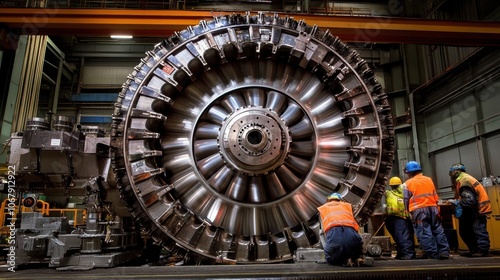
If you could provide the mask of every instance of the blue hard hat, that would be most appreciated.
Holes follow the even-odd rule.
[[[419,163],[415,161],[408,161],[405,168],[405,172],[408,172],[421,171],[422,169]]]
[[[327,195],[327,199],[340,200],[338,201],[342,200],[342,196],[338,193],[335,192],[333,193],[328,196]]]
[[[453,164],[450,168],[450,172],[452,172],[456,170],[460,170],[464,172],[466,172],[466,170],[465,166],[461,163],[455,163],[457,164]]]

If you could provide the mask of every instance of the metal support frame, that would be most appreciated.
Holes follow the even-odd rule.
[[[0,10],[0,18],[10,28],[17,29],[22,34],[71,35],[77,34],[81,36],[108,36],[112,34],[127,34],[146,37],[165,36],[170,36],[176,31],[181,30],[188,26],[195,26],[202,20],[210,21],[215,16],[230,14],[230,12],[219,11],[215,12],[205,11],[164,10],[68,9],[5,8]],[[438,44],[464,46],[500,46],[500,23],[488,21],[461,21],[400,18],[317,15],[299,14],[300,18],[309,24],[314,24],[322,30],[329,30],[343,41],[352,42],[407,43],[421,44]],[[293,13],[288,17],[295,17]]]

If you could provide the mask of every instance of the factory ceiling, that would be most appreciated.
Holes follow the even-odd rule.
[[[146,37],[166,37],[189,26],[194,26],[199,24],[201,20],[209,21],[215,16],[233,13],[233,12],[190,11],[180,10],[133,10],[103,9],[48,9],[26,8],[2,8],[0,12],[0,18],[7,27],[21,34],[42,35],[108,36],[112,34],[125,34]],[[425,44],[464,46],[500,46],[500,22],[486,21],[453,21],[390,17],[313,15],[307,14],[286,14],[298,20],[302,19],[308,24],[314,24],[323,30],[328,30],[345,42],[361,42]]]

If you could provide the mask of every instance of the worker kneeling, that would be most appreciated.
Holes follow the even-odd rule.
[[[360,265],[363,261],[360,257],[362,253],[362,248],[363,242],[361,237],[358,232],[359,226],[357,222],[354,218],[351,204],[343,201],[342,196],[338,193],[333,193],[327,197],[327,202],[318,208],[326,240],[324,246],[325,259],[329,264],[336,265],[348,265],[346,266]]]

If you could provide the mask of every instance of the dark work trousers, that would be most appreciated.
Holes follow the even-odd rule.
[[[361,256],[362,252],[362,239],[358,232],[351,227],[343,226],[338,226],[330,229],[326,232],[326,240],[324,250],[325,254],[325,258],[328,263],[334,265],[345,265],[349,259],[355,260]]]
[[[487,220],[486,216],[482,215],[463,215],[459,220],[459,232],[460,236],[469,249],[470,253],[477,253],[488,254],[489,252],[490,244],[489,235],[487,231]]]
[[[385,225],[387,229],[396,243],[396,249],[397,253],[396,257],[397,259],[401,258],[410,259],[415,258],[414,232],[413,226],[411,220],[396,216],[387,216],[385,220]]]
[[[440,255],[445,256],[449,256],[449,246],[441,221],[437,207],[425,207],[414,210],[411,213],[414,229],[418,239],[420,247],[425,251],[430,258],[439,259]]]

